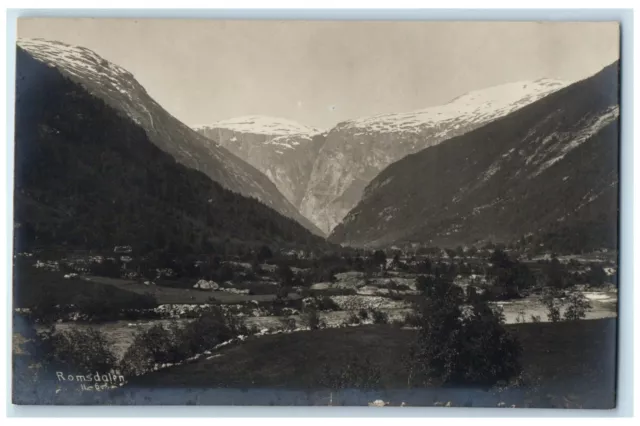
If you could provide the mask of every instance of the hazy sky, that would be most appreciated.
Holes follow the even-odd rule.
[[[590,75],[617,59],[619,54],[619,34],[617,23],[399,22],[152,20],[136,19],[21,19],[17,36],[55,40],[89,48],[109,60],[129,70],[156,100],[175,116],[190,125],[211,123],[222,119],[251,114],[269,115],[286,118],[324,129],[346,119],[381,113],[409,111],[443,103],[468,91],[503,83],[544,77],[574,80]]]

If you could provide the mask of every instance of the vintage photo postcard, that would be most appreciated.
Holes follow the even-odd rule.
[[[617,22],[414,22],[22,18],[18,22],[16,54],[12,387],[14,405],[201,405],[550,408],[607,409],[616,408],[619,178],[619,26]]]

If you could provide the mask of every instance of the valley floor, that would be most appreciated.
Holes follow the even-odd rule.
[[[71,322],[56,323],[56,329],[62,331],[74,328],[96,328],[105,334],[114,345],[113,350],[118,357],[122,356],[131,344],[136,333],[149,328],[156,324],[166,324],[174,320],[162,319],[157,320],[123,321],[117,321],[94,324]],[[501,306],[505,315],[505,322],[509,324],[530,323],[532,316],[539,316],[541,322],[548,322],[546,308],[542,305],[538,297],[534,296],[520,300],[496,303]],[[592,309],[587,312],[586,319],[616,318],[617,314],[616,304],[617,294],[610,292],[592,292],[585,292],[587,297],[591,299]],[[264,329],[277,330],[283,328],[282,317],[276,316],[265,316],[263,317],[248,317],[244,320],[247,326],[255,326],[260,330]],[[320,316],[330,328],[340,327],[346,321],[352,312],[348,311],[322,312]],[[388,314],[390,321],[404,319],[407,314],[411,313],[412,309],[380,309]],[[299,322],[299,315],[289,316]],[[179,323],[190,319],[177,319]],[[356,330],[367,326],[355,327]]]
[[[192,321],[197,312],[215,299],[227,309],[243,307],[235,313],[254,332],[238,341],[229,341],[179,365],[157,365],[158,370],[135,377],[128,377],[124,387],[104,395],[84,393],[83,398],[107,398],[113,404],[310,405],[365,405],[380,398],[391,405],[428,406],[442,404],[484,406],[613,408],[615,401],[617,288],[610,284],[592,287],[580,282],[566,290],[582,294],[591,304],[584,320],[549,323],[540,288],[519,299],[490,303],[501,307],[508,327],[519,338],[523,347],[524,387],[502,390],[415,388],[403,361],[417,332],[408,326],[407,315],[412,313],[410,300],[418,293],[416,286],[418,273],[391,271],[364,279],[362,272],[351,271],[337,274],[332,282],[315,282],[307,289],[315,300],[328,300],[334,306],[318,310],[318,316],[326,326],[314,331],[307,330],[298,308],[291,308],[282,316],[273,309],[275,294],[241,294],[228,292],[229,288],[203,291],[186,281],[180,289],[177,282],[156,285],[126,278],[109,278],[87,274],[71,277],[60,272],[32,268],[30,260],[20,274],[20,294],[14,300],[15,306],[29,306],[31,295],[40,293],[45,283],[64,297],[71,297],[84,292],[123,299],[151,293],[159,306],[151,310],[156,316],[141,316],[137,319],[83,323],[76,314],[54,321],[56,330],[92,328],[101,331],[110,343],[115,356],[120,360],[131,345],[136,334],[160,323]],[[382,374],[376,391],[348,390],[328,392],[322,388],[323,375],[328,371],[344,368],[351,359],[369,357]],[[269,279],[263,278],[237,289],[248,292],[252,285],[276,289]],[[374,311],[386,313],[389,324],[372,324]],[[456,278],[456,284],[466,289],[470,278],[479,278],[474,274]],[[289,293],[288,300],[299,304],[306,300],[300,293]],[[349,319],[365,311],[370,316],[356,325]],[[14,336],[14,354],[20,357],[21,336]],[[287,321],[295,321],[293,328]]]

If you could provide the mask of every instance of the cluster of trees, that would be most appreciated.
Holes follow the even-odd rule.
[[[557,322],[563,319],[566,321],[573,321],[585,318],[587,313],[592,307],[588,299],[581,293],[577,292],[573,292],[566,297],[562,296],[557,289],[552,288],[547,290],[542,300],[543,304],[547,309],[547,316],[550,322]],[[564,314],[561,313],[564,308]]]
[[[461,288],[453,284],[450,278],[445,275],[438,274],[423,281],[421,288],[423,296],[417,303],[416,309],[417,313],[413,321],[419,328],[417,340],[410,349],[407,361],[410,383],[425,385],[433,384],[446,385],[475,385],[490,386],[500,381],[506,381],[518,375],[521,370],[520,359],[522,349],[517,339],[504,328],[504,317],[502,313],[490,307],[483,299],[475,298],[468,307],[463,306],[468,302]]]
[[[226,313],[217,306],[211,306],[196,319],[183,325],[179,325],[175,322],[166,327],[158,324],[136,335],[132,344],[127,350],[121,362],[122,370],[126,374],[137,375],[151,370],[154,366],[169,363],[177,363],[240,335],[249,335],[249,330],[236,316]]]
[[[498,292],[496,298],[511,298],[518,297],[521,291],[528,289],[536,285],[536,278],[530,269],[527,265],[512,259],[502,250],[496,248],[490,258],[491,266],[488,272],[489,277],[493,278],[493,285],[492,290]]]

